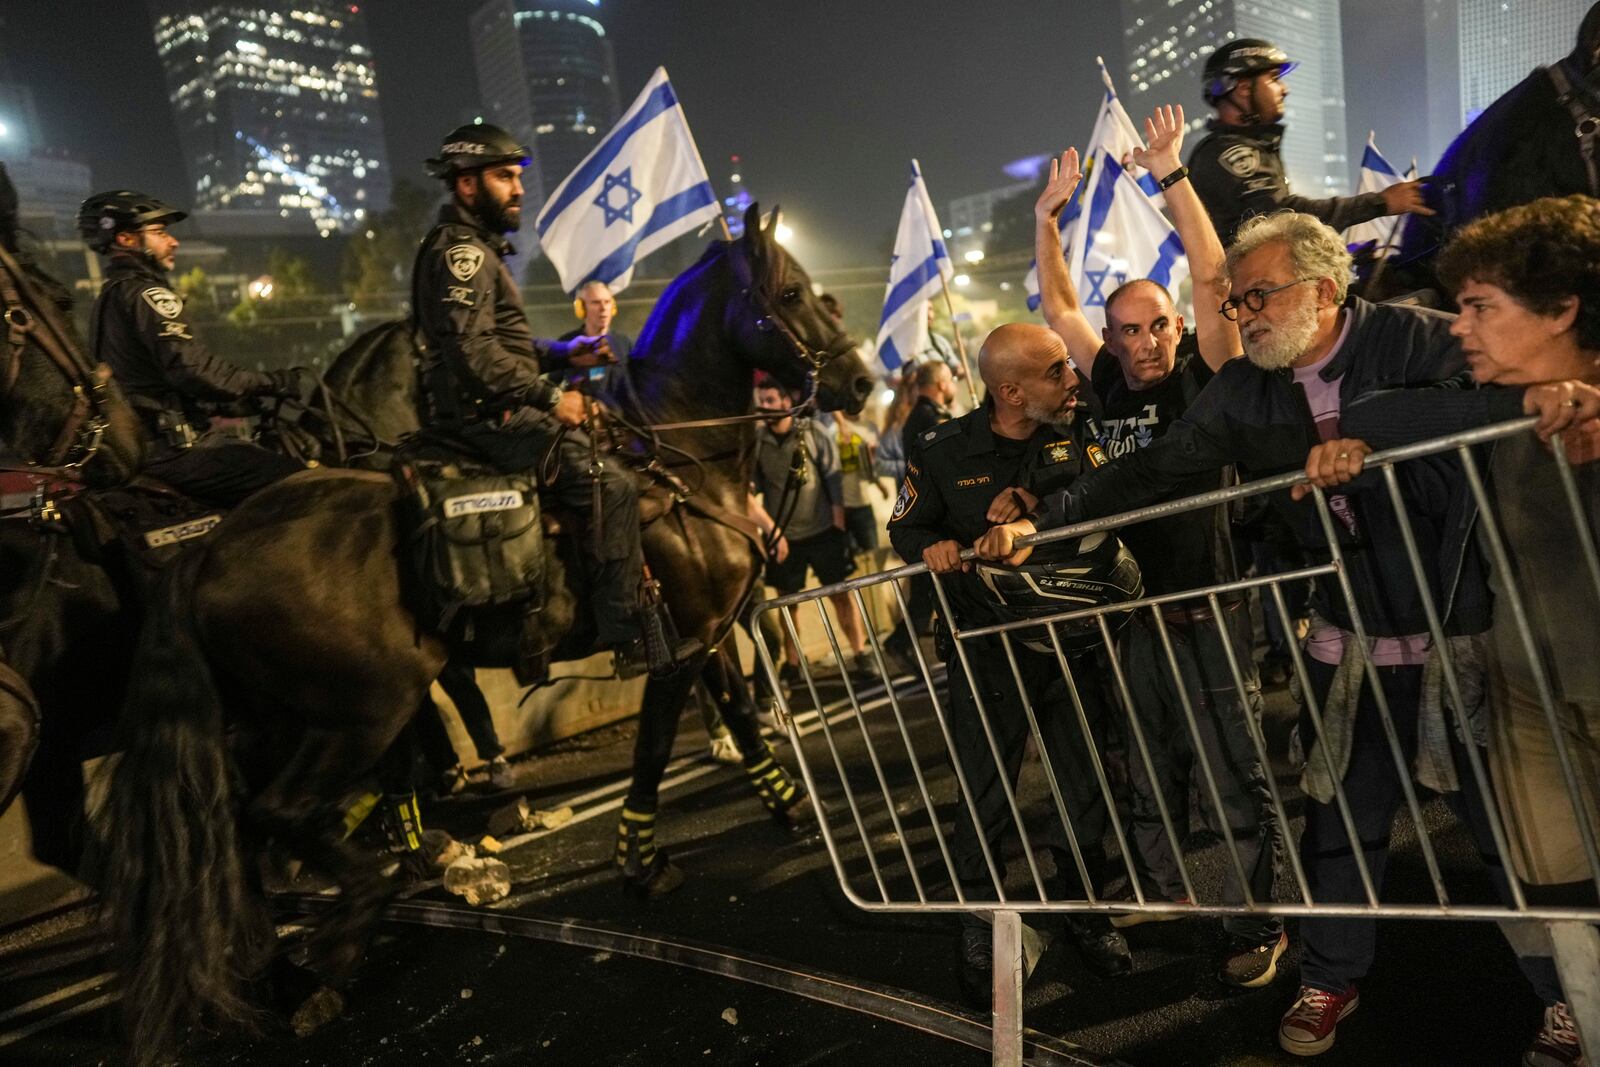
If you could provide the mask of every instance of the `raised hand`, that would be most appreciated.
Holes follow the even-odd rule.
[[[1158,180],[1182,167],[1181,150],[1184,133],[1184,112],[1181,105],[1157,107],[1144,123],[1146,147],[1134,149],[1132,155],[1135,163],[1152,173]]]
[[[1082,176],[1078,152],[1074,147],[1063,152],[1059,160],[1052,160],[1050,166],[1050,178],[1035,205],[1036,220],[1042,223],[1056,220],[1073,195]]]

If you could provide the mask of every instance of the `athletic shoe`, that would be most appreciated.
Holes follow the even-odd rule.
[[[1276,976],[1276,964],[1288,946],[1287,933],[1282,931],[1265,942],[1231,935],[1218,972],[1218,979],[1225,984],[1245,988],[1259,988],[1270,984]]]
[[[517,776],[514,769],[502,754],[492,758],[489,764],[489,780],[494,789],[502,791],[512,789],[517,785]]]
[[[1109,920],[1113,928],[1122,929],[1149,923],[1162,923],[1188,919],[1189,915],[1179,912],[1137,911],[1113,914]],[[1192,902],[1186,897],[1179,897],[1171,903],[1188,904]],[[1154,901],[1160,899],[1152,897],[1147,899]]]
[[[1524,1067],[1585,1067],[1586,1061],[1581,1048],[1575,1025],[1566,1003],[1558,1002],[1545,1009],[1542,1028],[1524,1055],[1522,1061]]]
[[[1335,993],[1302,984],[1297,998],[1280,1023],[1278,1038],[1280,1047],[1293,1055],[1307,1057],[1319,1055],[1333,1046],[1338,1024],[1359,1006],[1359,994],[1354,984],[1342,993]]]
[[[743,758],[733,737],[725,729],[710,739],[710,754],[715,761],[720,763],[734,765],[742,764]]]
[[[1085,962],[1091,970],[1103,978],[1111,978],[1129,974],[1132,969],[1131,953],[1123,935],[1112,927],[1106,916],[1095,914],[1069,916],[1066,924],[1068,933],[1073,937]]]
[[[442,797],[458,795],[464,791],[468,783],[468,776],[466,770],[458,764],[442,774],[437,789],[438,795]]]

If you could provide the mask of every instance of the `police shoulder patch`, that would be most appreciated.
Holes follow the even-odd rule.
[[[918,494],[914,484],[910,478],[906,478],[902,483],[890,518],[891,522],[900,520],[916,505]]]
[[[475,245],[463,243],[452,246],[445,251],[446,264],[452,275],[462,282],[468,281],[476,275],[483,263],[485,256],[484,250]]]
[[[167,319],[175,319],[182,313],[183,303],[180,297],[170,289],[157,286],[142,290],[141,297],[156,313]]]
[[[1223,168],[1236,177],[1246,178],[1256,173],[1260,168],[1260,154],[1258,149],[1248,144],[1239,143],[1229,146],[1219,154],[1219,162]]]
[[[959,434],[961,430],[960,420],[949,420],[923,433],[920,438],[925,445],[949,439]]]

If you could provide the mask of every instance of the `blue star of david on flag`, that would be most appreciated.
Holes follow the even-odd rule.
[[[602,190],[593,202],[604,211],[604,222],[607,227],[620,220],[631,225],[634,221],[633,212],[633,205],[643,198],[643,194],[633,185],[631,177],[631,167],[623,169],[620,174],[605,174]],[[616,190],[622,190],[624,202],[619,206],[614,203],[612,194]]]
[[[1084,306],[1104,307],[1108,293],[1104,292],[1108,277],[1114,281],[1113,289],[1127,281],[1125,273],[1115,273],[1109,268],[1098,270],[1088,270],[1084,271],[1088,284],[1089,291],[1084,301]]]

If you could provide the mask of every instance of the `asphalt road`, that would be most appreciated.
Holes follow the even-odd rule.
[[[629,1064],[984,1064],[987,1055],[916,1029],[734,980],[645,959],[474,930],[450,931],[386,925],[353,989],[345,1016],[307,1039],[275,1031],[254,1039],[225,1038],[194,1047],[181,1062],[206,1065]],[[957,1006],[952,918],[869,915],[846,903],[818,837],[794,839],[767,819],[737,769],[710,764],[700,728],[686,715],[679,781],[665,792],[658,837],[690,876],[685,888],[667,899],[640,906],[620,894],[609,866],[615,819],[631,751],[631,725],[607,729],[521,765],[525,792],[539,808],[577,802],[574,821],[507,854],[517,886],[497,911],[584,921],[670,940],[683,939],[907,991]],[[1297,988],[1297,946],[1292,946],[1272,987],[1246,992],[1226,990],[1211,979],[1218,922],[1191,920],[1133,928],[1134,973],[1109,983],[1093,977],[1059,938],[1028,986],[1027,1025],[1080,1046],[1086,1059],[1142,1065],[1255,1065],[1297,1062],[1276,1049],[1275,1024]],[[1493,924],[1431,921],[1382,924],[1378,963],[1334,1049],[1316,1062],[1327,1067],[1396,1063],[1411,1065],[1514,1064],[1538,1020],[1539,1008]],[[68,1067],[118,1063],[102,957],[75,914],[0,938],[0,1063]],[[1448,883],[1458,900],[1489,899],[1489,888],[1468,841],[1436,799],[1426,809]],[[425,819],[467,840],[479,834],[486,814],[511,797],[471,794],[427,809]],[[1427,899],[1427,878],[1409,826],[1401,820],[1388,888],[1394,899]],[[1269,734],[1281,743],[1293,706],[1281,691],[1269,703]],[[834,739],[848,765],[861,766],[858,733],[836,729]],[[935,800],[954,795],[948,773],[924,758]],[[1198,861],[1200,881],[1220,877],[1222,854],[1214,845]],[[819,732],[804,741],[813,759],[831,758]],[[1048,804],[1034,767],[1025,800]],[[888,714],[873,714],[873,735],[895,728]],[[890,781],[904,781],[904,766],[885,760]],[[849,821],[835,800],[833,826],[845,833]],[[417,899],[455,901],[436,888]]]

